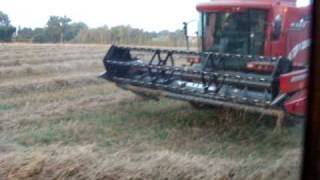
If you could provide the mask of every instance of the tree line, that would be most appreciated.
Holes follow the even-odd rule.
[[[84,22],[74,22],[69,18],[65,16],[51,16],[44,27],[39,28],[17,27],[19,28],[14,27],[10,24],[10,20],[8,16],[0,11],[0,41],[7,41],[5,42],[14,41],[20,42],[43,43],[94,43],[109,44],[113,43],[122,44],[147,45],[166,46],[185,46],[185,37],[182,29],[171,32],[166,30],[158,32],[149,32],[142,29],[136,28],[126,25],[112,27],[104,26],[96,28],[89,28]]]
[[[7,14],[4,13],[0,11],[0,41],[7,41],[5,42],[11,41],[13,33],[14,34],[16,30],[16,28],[11,25],[10,20]]]

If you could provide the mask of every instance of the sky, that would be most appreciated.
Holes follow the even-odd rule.
[[[190,21],[198,19],[198,14],[195,8],[197,3],[210,1],[208,0],[125,0],[46,0],[0,0],[0,10],[9,15],[12,24],[17,27],[44,27],[50,15],[65,16],[71,18],[75,22],[83,21],[91,28],[107,25],[110,27],[120,25],[131,25],[132,27],[139,28],[150,31],[160,31],[165,29],[173,31],[177,29],[182,29],[182,21]],[[196,21],[190,24],[190,32],[195,32],[197,25]],[[303,5],[308,4],[308,0],[299,0],[298,4]]]

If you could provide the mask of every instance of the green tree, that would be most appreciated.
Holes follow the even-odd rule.
[[[64,39],[65,41],[69,41],[75,38],[79,32],[84,30],[88,30],[88,26],[85,23],[81,22],[76,22],[78,23],[73,23],[69,25],[67,25],[65,30],[64,33]]]
[[[48,21],[47,24],[47,33],[49,41],[56,43],[57,42],[63,43],[65,40],[65,34],[70,22],[71,22],[71,19],[65,16],[63,17],[55,16],[51,16]]]
[[[32,42],[39,43],[43,43],[52,42],[49,39],[49,37],[47,33],[47,29],[43,28],[37,28],[33,30]]]
[[[3,26],[9,26],[10,25],[10,21],[8,15],[0,11],[0,25]]]
[[[8,16],[8,15],[0,11],[0,41],[3,41],[8,42],[12,40],[12,37],[16,30],[17,29],[10,24],[10,20]]]
[[[169,31],[153,32],[144,31],[143,29],[133,28],[129,26],[117,26],[110,28],[106,26],[96,28],[92,29],[85,29],[80,31],[75,38],[74,38],[69,42],[78,43],[94,43],[109,44],[113,43],[120,44],[146,45],[170,46],[184,46],[185,41],[183,31],[179,30],[172,32]]]
[[[32,29],[33,28],[22,28],[22,29],[19,27],[17,32],[17,36],[16,40],[19,41],[31,41],[34,35],[34,33]]]
[[[111,34],[109,29],[108,26],[102,26],[102,27],[90,29],[84,29],[79,32],[76,36],[76,37],[71,40],[71,42],[76,43],[95,43],[106,44],[111,42]]]

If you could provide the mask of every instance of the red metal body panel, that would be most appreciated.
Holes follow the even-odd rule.
[[[238,8],[251,8],[266,9],[270,9],[272,6],[272,1],[261,1],[249,0],[245,1],[241,0],[220,0],[216,1],[213,1],[205,3],[198,4],[197,6],[197,10],[203,12],[207,12],[219,10],[224,10]]]
[[[293,61],[294,66],[305,66],[307,63],[309,51],[308,51],[310,43],[309,23],[305,22],[300,24],[301,18],[308,16],[310,14],[311,6],[305,7],[296,7],[296,0],[262,0],[258,1],[254,0],[213,0],[206,3],[201,3],[197,5],[197,10],[201,12],[224,11],[239,11],[250,8],[260,9],[264,9],[269,12],[266,20],[265,43],[264,51],[263,55],[268,56],[280,56],[287,57]],[[278,15],[282,17],[282,25],[280,38],[276,40],[271,40],[272,27],[274,19]],[[295,25],[300,25],[300,28],[291,28]]]
[[[291,98],[284,102],[284,107],[286,111],[290,114],[298,115],[299,116],[303,116],[305,114],[307,103],[307,90],[305,89],[303,90],[298,92],[294,94]]]
[[[310,36],[310,26],[311,28],[310,22],[303,19],[303,17],[307,17],[309,14],[310,10],[309,6],[305,8],[288,8],[288,14],[286,27],[288,30],[286,33],[286,52],[287,56],[286,57],[291,60],[292,60],[294,66],[298,67],[307,65],[308,63],[309,58],[311,41]]]
[[[300,71],[295,71],[290,73],[281,75],[280,78],[280,93],[289,93],[297,91],[303,89],[307,87],[308,73],[308,71],[306,70],[298,70]]]
[[[217,0],[212,0],[209,2],[197,5],[197,10],[201,12],[226,11],[241,11],[250,8],[266,10],[268,14],[266,20],[265,34],[264,51],[263,55],[268,56],[285,57],[292,61],[293,69],[301,69],[301,67],[307,67],[309,59],[310,39],[310,31],[309,33],[310,23],[308,17],[311,11],[311,6],[305,7],[296,7],[296,0]],[[308,74],[307,70],[299,70],[284,74],[279,76],[279,94],[283,93],[288,94],[296,93],[292,97],[283,104],[288,113],[299,115],[304,114],[306,97],[304,89],[307,87],[307,78]],[[273,26],[276,16],[281,16],[281,27],[279,39],[272,39]]]

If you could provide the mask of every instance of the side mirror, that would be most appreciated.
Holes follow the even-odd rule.
[[[279,15],[277,15],[274,20],[273,24],[272,33],[272,40],[278,40],[280,38],[282,27],[282,17]]]

